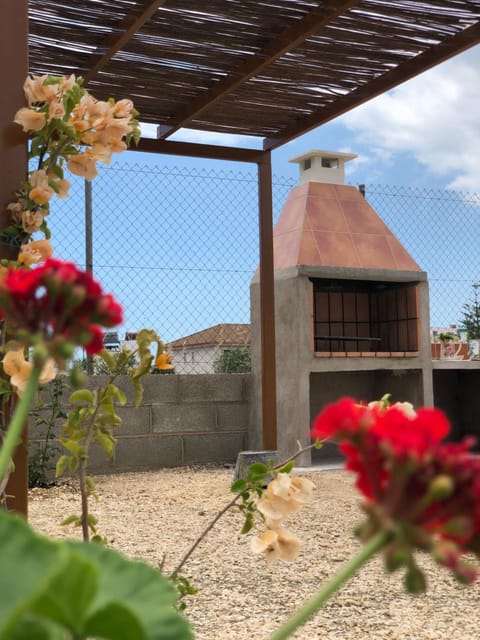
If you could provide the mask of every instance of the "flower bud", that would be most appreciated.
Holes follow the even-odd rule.
[[[430,484],[428,490],[428,494],[432,501],[442,500],[449,497],[453,493],[454,489],[454,485],[453,481],[451,477],[444,474],[436,477]]]
[[[455,538],[460,538],[464,539],[468,538],[472,535],[473,531],[473,524],[472,519],[467,516],[460,515],[452,518],[442,525],[441,529],[443,533],[444,533]]]
[[[417,594],[425,592],[426,588],[426,582],[425,577],[422,571],[416,566],[412,565],[408,570],[405,577],[405,586],[408,592],[413,594]]]
[[[85,388],[87,384],[87,377],[80,367],[74,365],[70,372],[70,382],[73,389]]]
[[[40,343],[35,345],[32,355],[32,363],[35,368],[41,371],[48,358],[48,352],[44,344]]]
[[[69,342],[67,342],[61,339],[54,339],[52,347],[52,352],[53,350],[55,356],[63,360],[68,360],[73,356],[75,349],[75,345]]]
[[[384,558],[386,570],[392,573],[408,563],[411,557],[411,553],[405,548],[399,547],[392,547],[386,551]]]

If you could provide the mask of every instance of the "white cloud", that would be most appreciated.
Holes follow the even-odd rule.
[[[450,188],[472,191],[480,191],[480,165],[479,161],[480,131],[480,47],[477,47],[437,67],[346,114],[339,121],[355,134],[355,142],[367,145],[373,155],[383,154],[383,161],[388,162],[396,152],[409,153],[433,174],[446,179]]]

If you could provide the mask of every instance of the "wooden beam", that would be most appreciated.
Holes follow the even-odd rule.
[[[271,157],[269,153],[264,155],[258,165],[259,220],[260,270],[260,314],[261,336],[261,373],[262,395],[262,421],[263,449],[277,451],[276,384],[276,351],[275,328],[274,275],[273,246],[272,180]]]
[[[338,97],[331,104],[316,111],[310,115],[293,123],[281,132],[278,137],[264,139],[264,150],[272,150],[309,131],[335,118],[427,70],[475,45],[480,43],[480,24],[478,23],[432,47],[427,51],[412,58],[344,96]]]
[[[106,51],[103,53],[96,53],[91,55],[88,63],[89,71],[85,73],[78,72],[85,79],[85,85],[95,77],[101,69],[105,67],[111,59],[142,27],[156,12],[167,0],[143,0],[138,2],[134,9],[124,17],[117,27],[118,33],[114,33],[110,34],[99,44],[98,49]]]
[[[3,71],[3,87],[0,107],[0,229],[8,225],[9,219],[4,207],[13,200],[14,193],[27,176],[27,148],[26,137],[19,126],[12,122],[17,110],[26,104],[22,86],[28,73],[28,0],[0,0],[0,58],[4,60]],[[15,469],[7,483],[8,509],[27,516],[28,512],[28,432],[26,427],[14,456]],[[0,257],[13,259],[17,257],[18,249],[0,244]],[[10,415],[3,415],[4,422],[8,423]]]
[[[186,125],[203,112],[207,110],[220,100],[253,77],[258,75],[266,68],[286,53],[292,50],[304,42],[306,38],[314,34],[331,21],[358,4],[360,0],[332,0],[314,9],[292,26],[286,29],[271,41],[257,54],[249,57],[246,62],[223,79],[215,83],[211,89],[189,102],[188,106],[176,113],[164,127],[161,134],[161,138],[167,138],[180,128]]]
[[[175,141],[142,138],[137,146],[132,146],[130,149],[134,151],[193,157],[242,162],[251,162],[256,163],[262,160],[266,153],[260,149],[255,149],[228,147],[217,145],[212,145]]]

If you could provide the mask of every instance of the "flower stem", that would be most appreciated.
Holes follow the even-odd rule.
[[[33,399],[38,388],[39,379],[41,372],[41,368],[33,366],[25,388],[16,407],[12,418],[6,432],[0,452],[0,482],[5,476],[8,470],[11,459],[20,439],[22,431],[28,417],[28,413]]]
[[[389,542],[391,535],[388,531],[380,531],[364,545],[358,553],[352,558],[328,581],[321,588],[311,599],[306,601],[285,623],[270,636],[269,640],[283,640],[289,637],[322,607],[327,600],[338,590],[368,561],[383,547]]]

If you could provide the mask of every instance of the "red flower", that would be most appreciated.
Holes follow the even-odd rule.
[[[85,350],[89,355],[93,355],[99,353],[103,348],[103,332],[100,326],[94,325],[90,325],[89,329],[91,336],[89,341],[85,345]]]
[[[326,407],[313,423],[312,434],[315,438],[334,437],[340,439],[340,448],[346,459],[346,468],[357,475],[356,486],[368,501],[363,505],[369,519],[360,532],[367,538],[380,529],[386,529],[392,538],[386,556],[404,558],[403,563],[407,570],[407,584],[419,583],[408,579],[409,572],[414,575],[420,571],[413,561],[413,550],[418,549],[429,551],[437,562],[451,569],[459,580],[470,583],[477,573],[463,558],[463,553],[473,553],[480,556],[480,457],[471,454],[472,438],[457,445],[440,441],[449,433],[449,423],[444,414],[436,409],[424,408],[412,415],[395,406],[379,411],[377,407],[363,407],[348,397]]]
[[[371,420],[371,413],[366,407],[359,404],[354,400],[350,398],[343,398],[336,403],[329,404],[316,418],[313,424],[312,431],[312,436],[317,439],[340,438],[357,433],[361,428],[366,427]]]
[[[103,293],[100,285],[92,278],[91,274],[80,270],[73,264],[48,258],[44,264],[32,270],[18,269],[10,269],[0,287],[0,317],[4,317],[18,332],[18,338],[28,345],[34,336],[43,338],[53,357],[61,360],[65,354],[64,344],[85,346],[88,353],[98,353],[103,347],[103,337],[101,326],[108,327],[116,326],[122,322],[122,309],[111,295]]]
[[[449,433],[449,424],[444,414],[439,410],[427,408],[420,409],[414,419],[407,416],[402,410],[393,406],[386,411],[377,415],[375,420],[372,424],[371,432],[379,436],[385,446],[390,447],[396,456],[422,456],[428,452],[433,444],[437,443]]]

